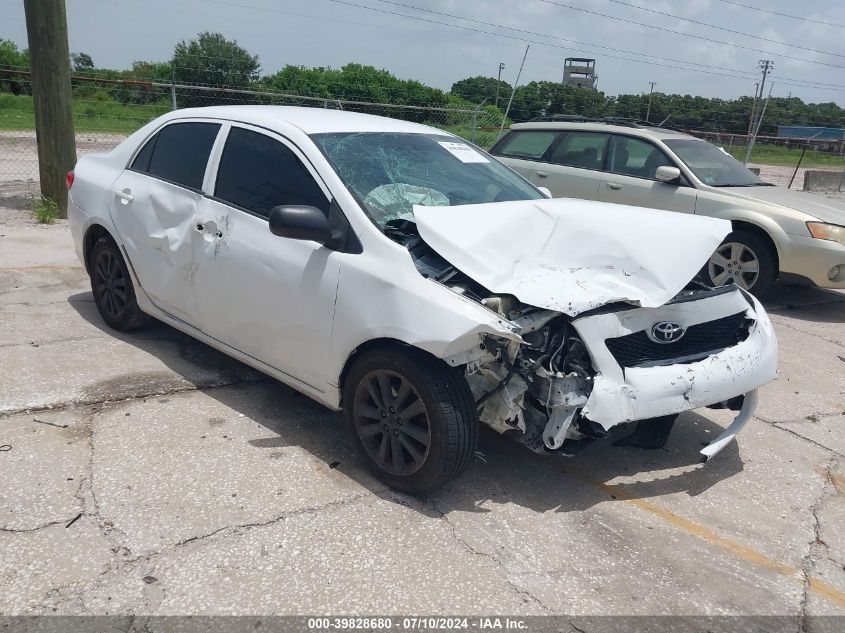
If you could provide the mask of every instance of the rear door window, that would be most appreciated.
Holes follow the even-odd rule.
[[[564,138],[551,154],[549,158],[549,162],[562,165],[595,170],[601,170],[605,153],[609,139],[609,135],[604,133],[582,132],[568,132]]]
[[[612,173],[649,179],[653,179],[658,166],[674,166],[673,162],[668,158],[664,152],[650,142],[630,137],[614,135],[608,163],[608,170]]]
[[[265,218],[273,207],[281,205],[304,205],[316,207],[328,214],[329,201],[315,180],[293,151],[279,141],[261,133],[238,127],[231,127],[218,167],[214,197],[218,199]]]
[[[511,132],[495,150],[494,153],[501,156],[528,159],[540,159],[558,137],[559,133],[553,131],[533,130]]]
[[[209,156],[221,124],[200,122],[186,122],[169,124],[155,134],[138,153],[129,168],[195,190],[201,190]]]

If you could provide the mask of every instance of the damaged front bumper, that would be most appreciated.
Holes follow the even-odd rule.
[[[729,426],[712,442],[699,452],[703,455],[705,461],[713,457],[729,444],[748,422],[750,420],[757,405],[758,397],[757,389],[745,394],[742,406],[738,414]]]
[[[591,394],[580,414],[607,430],[618,424],[676,414],[699,407],[716,405],[744,395],[743,405],[738,415],[726,431],[700,453],[708,460],[727,445],[751,418],[757,403],[757,388],[775,378],[777,374],[778,351],[775,333],[764,309],[753,296],[737,288],[691,301],[682,301],[654,309],[636,309],[575,319],[573,325],[586,343],[597,371]],[[613,353],[608,342],[648,330],[656,322],[678,323],[688,333],[696,327],[740,316],[746,320],[747,336],[737,344],[707,355],[703,359],[672,363],[645,363],[633,367],[620,364],[620,352]]]
[[[573,321],[573,327],[578,331],[589,351],[596,371],[592,392],[582,411],[582,415],[607,430],[620,423],[659,417],[719,403],[747,393],[774,379],[777,373],[777,342],[773,328],[763,308],[754,297],[737,288],[699,299],[668,304],[659,308],[635,309],[584,317]],[[648,330],[657,322],[674,322],[690,333],[696,326],[719,322],[734,315],[741,315],[748,323],[747,337],[740,342],[720,350],[712,350],[699,360],[686,359],[681,362],[656,362],[627,366],[620,363],[620,353],[611,352],[610,341]]]
[[[757,404],[757,388],[777,377],[777,342],[771,323],[759,302],[749,294],[735,287],[686,294],[659,308],[607,308],[571,319],[570,338],[579,339],[588,355],[590,372],[583,373],[584,361],[565,364],[543,355],[540,347],[533,365],[525,359],[527,347],[514,354],[514,342],[509,343],[511,354],[501,353],[500,358],[512,359],[505,362],[481,364],[467,378],[477,397],[481,394],[480,419],[501,432],[511,429],[521,430],[521,440],[533,450],[570,452],[595,439],[602,438],[616,425],[671,416],[700,407],[743,406],[727,430],[700,453],[708,460],[726,446],[750,419]],[[681,329],[682,335],[672,342],[658,341],[653,328],[666,323]]]

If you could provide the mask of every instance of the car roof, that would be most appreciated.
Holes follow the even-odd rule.
[[[571,121],[532,121],[514,124],[509,129],[514,130],[575,130],[619,133],[631,136],[636,136],[655,139],[668,139],[675,138],[696,139],[694,137],[679,131],[656,126],[636,125],[625,125],[608,121],[583,122]]]
[[[233,106],[214,106],[182,109],[171,112],[168,118],[172,120],[184,118],[212,118],[251,124],[277,131],[282,131],[279,126],[285,124],[294,125],[307,134],[349,132],[390,132],[452,135],[442,130],[424,125],[386,117],[319,107],[305,107],[262,105],[237,105]]]

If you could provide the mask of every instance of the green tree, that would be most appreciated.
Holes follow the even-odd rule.
[[[340,69],[324,68],[309,68],[288,65],[273,75],[262,78],[260,85],[264,90],[324,99],[366,102],[373,105],[344,105],[344,109],[391,116],[416,121],[425,121],[431,116],[430,112],[413,108],[396,108],[386,109],[382,104],[434,107],[448,107],[452,105],[448,96],[443,91],[429,87],[417,81],[399,79],[386,70],[354,63],[350,63]],[[268,96],[266,102],[278,102]],[[282,103],[288,103],[291,99],[283,99]]]
[[[260,67],[258,57],[251,54],[232,40],[228,40],[220,33],[201,32],[196,39],[188,42],[182,41],[176,45],[171,63],[177,82],[228,87],[243,88],[258,78]]]
[[[454,83],[451,88],[450,93],[463,98],[474,103],[480,104],[485,101],[490,104],[495,104],[498,87],[499,105],[503,110],[510,96],[512,89],[511,85],[506,82],[490,77],[477,76],[475,77],[467,78]]]
[[[260,64],[257,56],[252,55],[233,40],[228,40],[220,33],[201,32],[196,39],[188,42],[182,41],[176,45],[171,63],[176,82],[240,89],[246,88],[259,77]],[[198,90],[180,94],[179,105],[210,105],[216,103],[234,103],[243,100],[231,93],[202,91]]]
[[[95,68],[93,60],[89,54],[82,52],[75,53],[71,53],[72,71],[80,73],[92,72]]]
[[[23,74],[19,74],[18,71],[27,71],[30,67],[28,50],[19,51],[17,46],[14,42],[0,38],[0,92],[10,92],[14,94],[31,94],[31,87],[28,77]]]

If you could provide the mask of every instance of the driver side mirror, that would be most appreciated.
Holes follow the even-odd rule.
[[[331,241],[332,235],[328,219],[322,211],[312,206],[276,206],[271,210],[268,218],[270,231],[277,236],[300,240],[311,240],[323,244]]]
[[[654,176],[657,181],[669,184],[680,184],[681,172],[679,168],[672,166],[658,166]]]
[[[313,206],[280,205],[271,209],[268,219],[270,232],[277,236],[300,240],[308,240],[317,242],[332,250],[352,254],[361,254],[362,246],[336,201],[332,200],[327,214]]]

